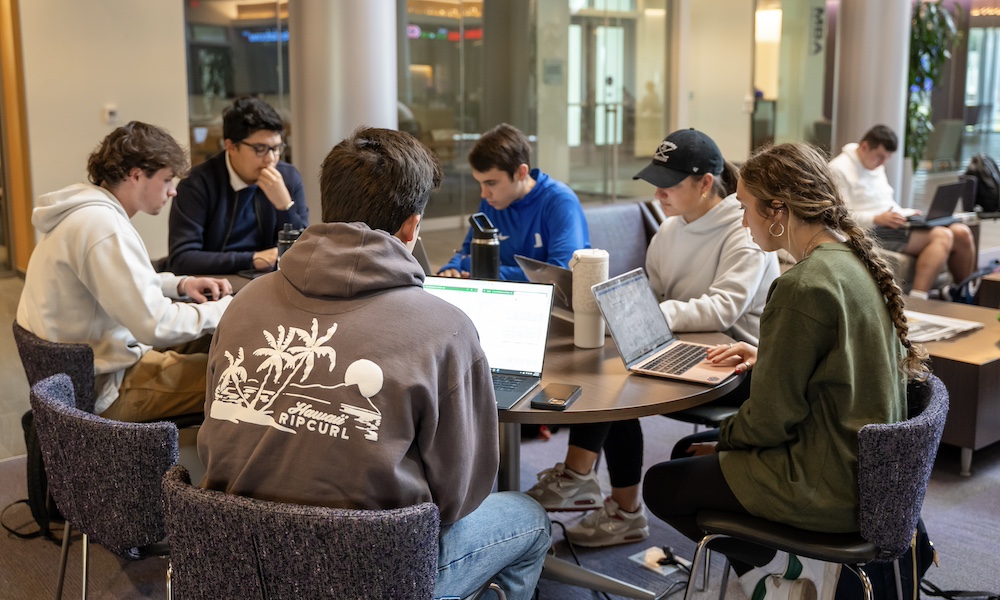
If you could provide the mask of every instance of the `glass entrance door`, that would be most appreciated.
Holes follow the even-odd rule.
[[[652,192],[646,183],[632,181],[632,176],[646,164],[665,133],[666,27],[664,2],[643,2],[640,8],[636,0],[589,0],[588,5],[572,13],[569,29],[568,142],[570,149],[570,184],[584,200],[616,201],[620,198],[650,196]]]

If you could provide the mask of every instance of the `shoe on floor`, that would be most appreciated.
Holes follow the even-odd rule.
[[[538,474],[538,482],[525,493],[537,501],[548,511],[580,511],[591,510],[601,506],[603,498],[598,480],[593,469],[585,476],[566,468],[564,463],[557,463],[554,468],[547,469]]]
[[[648,521],[643,506],[633,513],[622,510],[616,502],[608,498],[604,503],[603,507],[589,514],[577,524],[567,528],[566,535],[570,542],[577,545],[587,547],[601,547],[638,542],[646,539],[649,535]]]
[[[818,600],[833,600],[836,590],[842,565],[794,555],[790,555],[784,578],[789,579],[808,580],[812,582],[816,589]]]

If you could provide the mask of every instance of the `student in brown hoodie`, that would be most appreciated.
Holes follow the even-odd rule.
[[[203,487],[267,500],[346,508],[384,509],[431,501],[439,506],[443,526],[436,596],[468,597],[493,576],[511,598],[530,599],[550,543],[550,524],[543,509],[531,498],[516,492],[491,493],[499,462],[498,422],[490,371],[475,328],[464,312],[423,291],[423,271],[410,252],[430,193],[440,183],[441,168],[427,149],[408,134],[382,129],[361,129],[332,149],[321,167],[322,223],[309,227],[282,257],[279,271],[256,279],[240,291],[217,329],[209,359],[206,421],[199,434],[199,452],[207,470]]]

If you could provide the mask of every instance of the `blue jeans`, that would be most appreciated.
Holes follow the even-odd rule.
[[[434,592],[435,598],[451,597],[464,598],[471,596],[492,579],[501,586],[509,600],[529,600],[532,596],[542,569],[544,558],[551,545],[550,521],[544,509],[533,499],[519,492],[500,492],[489,495],[477,509],[451,525],[443,527],[441,531],[437,581]]]

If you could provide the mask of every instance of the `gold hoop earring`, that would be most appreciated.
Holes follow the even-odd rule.
[[[778,222],[772,222],[772,223],[768,230],[770,234],[774,237],[781,237],[785,232],[785,228],[783,224]],[[773,230],[774,225],[778,225],[780,227],[780,231],[776,234]]]

